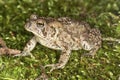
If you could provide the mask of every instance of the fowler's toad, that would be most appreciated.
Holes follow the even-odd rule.
[[[44,67],[52,66],[51,71],[55,69],[61,68],[65,68],[64,67],[68,61],[70,57],[71,51],[73,50],[77,50],[81,49],[88,50],[89,52],[88,54],[93,56],[100,47],[101,45],[101,34],[99,30],[94,28],[90,28],[90,27],[87,23],[83,22],[76,21],[71,19],[67,17],[64,17],[56,19],[48,17],[49,18],[42,17],[38,17],[35,15],[31,15],[29,20],[25,25],[25,29],[28,31],[33,33],[34,35],[34,36],[26,45],[23,51],[19,56],[23,56],[30,55],[32,54],[30,52],[32,51],[36,44],[38,42],[43,45],[47,47],[52,49],[61,50],[61,54],[58,63],[54,64],[49,64]]]

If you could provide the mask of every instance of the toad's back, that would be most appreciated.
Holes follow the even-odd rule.
[[[59,48],[61,49],[64,45],[64,47],[68,47],[72,49],[72,50],[76,50],[81,49],[81,37],[86,34],[88,34],[88,33],[90,29],[89,25],[84,22],[81,22],[81,23],[77,21],[72,20],[68,18],[63,18],[65,17],[56,19],[52,18],[45,18],[46,24],[47,22],[47,27],[44,28],[46,28],[43,33],[45,33],[46,39],[48,39],[50,40],[45,42],[49,42],[48,43],[44,45],[50,48],[59,49]],[[42,41],[41,45],[43,43]]]

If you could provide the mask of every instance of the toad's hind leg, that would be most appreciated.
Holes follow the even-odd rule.
[[[98,46],[97,46],[95,47],[89,51],[90,52],[82,55],[83,56],[91,56],[93,59],[96,53],[100,47]]]
[[[53,64],[49,64],[44,67],[51,67],[50,73],[51,72],[56,69],[64,68],[70,57],[71,51],[72,50],[63,50],[60,56],[60,58],[58,62],[59,63]]]

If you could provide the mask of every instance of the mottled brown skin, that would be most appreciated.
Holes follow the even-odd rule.
[[[49,64],[44,67],[48,67],[48,66],[52,67],[50,71],[51,71],[55,70],[53,69],[64,68],[70,57],[71,51],[73,50],[77,50],[82,49],[90,51],[87,55],[91,55],[93,56],[95,55],[97,50],[100,48],[101,44],[101,34],[99,30],[94,28],[90,28],[90,27],[87,23],[73,20],[67,17],[62,17],[57,19],[53,18],[51,18],[39,17],[39,19],[36,15],[32,15],[31,14],[30,19],[25,25],[25,29],[28,31],[33,33],[34,35],[34,36],[26,45],[22,53],[22,54],[16,56],[22,56],[31,55],[30,51],[31,52],[32,51],[38,41],[41,45],[42,45],[52,49],[59,50],[61,50],[61,54],[58,63],[54,64]]]

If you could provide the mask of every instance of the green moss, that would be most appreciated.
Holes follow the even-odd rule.
[[[101,32],[103,37],[110,37],[108,36],[120,38],[120,5],[120,1],[118,0],[107,0],[103,1],[101,0],[97,1],[93,0],[16,0],[0,0],[0,35],[6,42],[8,46],[8,47],[22,50],[26,43],[33,35],[25,30],[24,28],[24,24],[31,14],[35,13],[39,15],[40,16],[49,17],[47,16],[56,17],[54,18],[66,16],[76,19],[81,20],[88,22],[92,26],[90,27],[95,27],[99,28]],[[60,70],[56,70],[53,72],[48,74],[51,78],[53,80],[117,80],[120,75],[120,46],[118,43],[110,42],[103,42],[103,44],[101,48],[97,53],[96,57],[94,59],[90,58],[81,58],[81,54],[85,54],[85,51],[81,50],[77,51],[73,51],[73,53],[68,63],[65,68]],[[34,80],[37,76],[41,74],[41,71],[39,65],[42,64],[56,63],[60,54],[59,55],[59,51],[52,50],[40,45],[39,45],[32,51],[33,55],[37,58],[33,59],[29,57],[24,57],[14,58],[10,56],[1,56],[0,59],[0,80]],[[50,70],[48,69],[45,71],[47,72]]]

